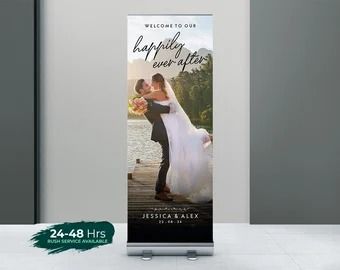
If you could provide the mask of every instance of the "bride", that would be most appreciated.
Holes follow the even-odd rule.
[[[152,84],[153,90],[143,98],[151,99],[162,105],[168,105],[172,103],[172,109],[173,113],[165,114],[161,114],[167,133],[169,141],[170,166],[167,175],[166,181],[172,193],[183,195],[192,202],[206,202],[212,200],[212,158],[209,154],[208,149],[211,145],[211,140],[208,132],[204,128],[197,129],[191,122],[189,118],[179,103],[171,86],[164,78],[161,74],[158,73],[152,76]]]

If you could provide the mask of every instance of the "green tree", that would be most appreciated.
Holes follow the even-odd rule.
[[[210,53],[207,57],[207,61],[201,65],[198,69],[194,69],[190,72],[180,72],[177,77],[171,79],[171,84],[179,102],[190,118],[192,122],[196,125],[203,125],[208,126],[209,129],[212,129],[212,125],[213,91],[212,87],[213,81],[213,59]]]

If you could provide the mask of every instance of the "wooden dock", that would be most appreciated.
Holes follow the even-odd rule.
[[[128,217],[130,221],[134,220],[140,222],[144,213],[151,213],[156,209],[166,209],[166,212],[169,213],[181,211],[185,211],[187,213],[198,213],[200,224],[211,223],[212,215],[212,202],[206,203],[192,203],[182,196],[180,195],[170,194],[174,201],[167,202],[154,199],[155,193],[155,186],[159,168],[159,163],[151,162],[144,162],[140,160],[137,160],[133,173],[128,174]]]

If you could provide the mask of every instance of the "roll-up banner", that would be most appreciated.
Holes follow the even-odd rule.
[[[213,251],[213,171],[213,19],[212,15],[128,15],[127,47],[128,67],[127,75],[128,95],[128,175],[128,255],[140,255],[147,253],[154,255],[195,253],[199,255],[211,255]]]

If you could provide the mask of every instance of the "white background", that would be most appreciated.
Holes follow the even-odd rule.
[[[55,222],[79,220],[108,220],[112,222],[126,222],[127,211],[126,148],[126,77],[127,61],[126,42],[127,14],[214,14],[214,222],[249,222],[249,0],[173,0],[169,1],[151,0],[42,0],[41,7],[41,185],[41,222]]]

